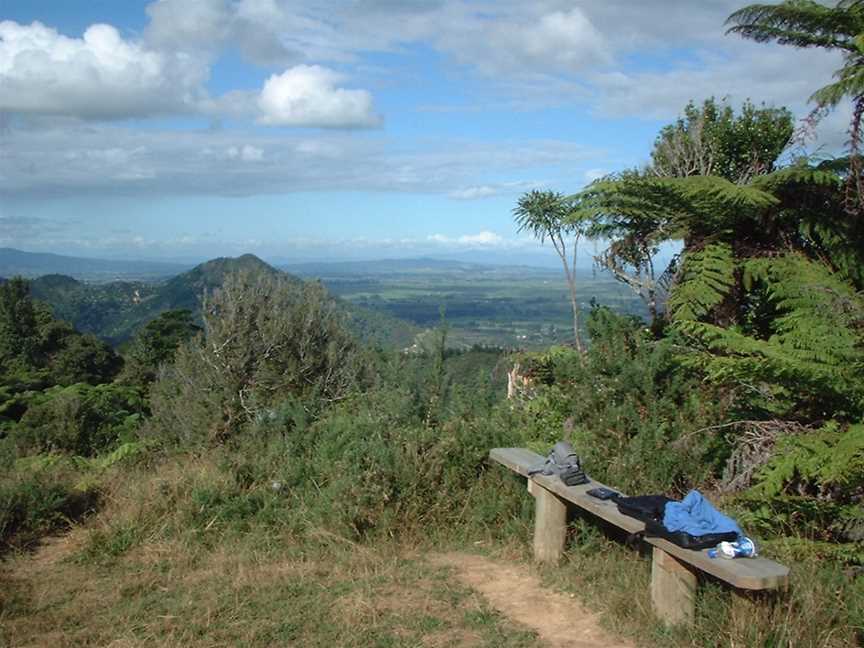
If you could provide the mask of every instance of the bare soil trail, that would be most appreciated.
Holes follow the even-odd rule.
[[[484,596],[490,605],[509,618],[535,631],[545,644],[554,648],[633,648],[633,644],[613,637],[599,626],[598,615],[589,611],[576,600],[565,594],[543,587],[538,577],[532,574],[527,567],[519,564],[497,562],[482,556],[456,552],[431,556],[430,561],[435,565],[452,568],[455,577]]]

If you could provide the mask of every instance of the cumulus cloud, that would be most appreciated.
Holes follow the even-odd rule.
[[[345,77],[321,66],[298,65],[268,79],[259,93],[233,89],[218,97],[210,97],[204,87],[212,63],[233,33],[225,23],[231,16],[228,3],[209,0],[192,0],[179,4],[173,1],[157,2],[148,8],[152,22],[143,41],[124,39],[113,25],[101,24],[90,25],[81,38],[71,38],[38,22],[23,26],[12,21],[0,21],[0,111],[38,115],[62,115],[91,120],[108,120],[171,114],[196,113],[215,117],[256,118],[265,125],[310,126],[341,128],[370,127],[381,122],[374,110],[372,96],[367,90],[336,87]]]
[[[503,248],[512,247],[524,243],[520,240],[506,239],[499,234],[486,230],[474,234],[469,234],[453,237],[440,234],[429,235],[426,240],[431,243],[449,247],[476,248]]]
[[[758,46],[724,34],[724,19],[741,3],[731,0],[695,3],[690,0],[606,0],[544,0],[534,3],[500,0],[424,0],[410,3],[374,2],[247,0],[156,0],[146,8],[150,21],[139,40],[123,39],[111,25],[94,25],[80,38],[69,38],[37,23],[26,27],[6,20],[0,34],[0,109],[23,112],[73,115],[90,119],[108,119],[194,111],[218,118],[259,119],[262,124],[298,126],[367,127],[379,123],[368,90],[339,87],[345,81],[327,65],[337,63],[359,70],[367,52],[402,53],[406,47],[421,44],[484,76],[487,84],[501,91],[495,99],[483,98],[481,103],[494,108],[529,109],[547,105],[586,105],[607,116],[673,117],[689,99],[717,94],[799,106],[834,71],[836,60],[816,51],[800,52],[779,45]],[[260,92],[236,89],[212,98],[203,89],[210,67],[226,50],[239,51],[247,61],[286,72],[273,75]]]
[[[611,51],[605,37],[598,31],[584,11],[577,7],[564,11],[552,11],[540,14],[524,10],[490,15],[479,12],[466,15],[460,23],[444,27],[439,35],[433,37],[439,48],[451,54],[463,63],[474,66],[485,73],[493,75],[504,73],[546,76],[557,72],[572,73],[611,62]]]
[[[371,94],[364,90],[337,88],[336,84],[343,80],[343,76],[329,69],[319,66],[298,65],[278,75],[272,75],[265,83],[257,100],[261,115],[258,120],[261,124],[283,126],[308,126],[338,128],[375,126],[381,119],[375,114]]]
[[[86,119],[112,119],[191,110],[202,93],[201,86],[207,69],[188,56],[149,49],[140,43],[124,40],[113,26],[102,24],[91,25],[80,38],[70,38],[38,22],[23,26],[13,21],[2,21],[0,25],[0,109],[12,112],[77,116]]]

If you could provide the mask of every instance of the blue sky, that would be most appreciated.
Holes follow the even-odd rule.
[[[645,163],[656,132],[679,113],[688,100],[714,96],[788,106],[803,117],[808,95],[828,80],[839,62],[833,55],[751,43],[724,34],[723,21],[741,3],[722,0],[495,1],[417,0],[284,2],[280,0],[81,0],[5,0],[0,15],[0,246],[102,257],[198,259],[249,252],[280,260],[482,254],[504,258],[543,253],[538,244],[516,233],[510,212],[520,193],[535,187],[575,192],[598,175]],[[843,110],[823,123],[820,144],[830,149],[843,140]]]

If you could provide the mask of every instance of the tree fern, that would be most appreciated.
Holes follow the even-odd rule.
[[[690,359],[692,364],[700,366],[712,381],[749,386],[755,396],[752,403],[777,415],[803,415],[809,409],[814,416],[858,416],[864,409],[864,298],[827,268],[798,254],[748,260],[743,266],[743,285],[752,288],[756,282],[763,285],[776,312],[771,324],[770,335],[764,340],[745,334],[739,329],[698,321],[700,315],[678,308],[675,326],[692,340],[696,354]],[[762,383],[765,387],[761,392],[752,386]],[[769,396],[780,402],[768,405]]]
[[[686,178],[677,178],[671,181],[678,189],[681,198],[690,201],[690,206],[705,210],[706,214],[743,213],[744,215],[776,205],[779,201],[775,196],[753,183],[746,185],[739,185],[717,176],[693,176]]]
[[[834,7],[828,7],[812,0],[787,0],[778,4],[753,4],[738,10],[729,16],[727,23],[733,25],[728,31],[759,42],[771,42],[798,47],[818,47],[830,49],[839,49],[851,53],[858,52],[856,36],[864,30],[860,0],[843,0]]]
[[[774,457],[761,472],[760,483],[751,490],[752,495],[777,496],[794,487],[799,492],[814,491],[817,496],[830,489],[840,489],[847,500],[860,488],[864,487],[864,424],[856,424],[845,427],[833,421],[819,430],[791,435],[781,439]]]
[[[735,263],[731,246],[723,241],[707,245],[701,250],[686,253],[683,258],[681,275],[679,281],[668,301],[668,309],[673,321],[700,320],[728,296],[735,281]]]
[[[839,189],[842,184],[842,180],[835,171],[822,169],[804,164],[796,164],[753,179],[750,186],[765,191],[774,192],[790,186],[797,188],[803,186],[824,186]]]

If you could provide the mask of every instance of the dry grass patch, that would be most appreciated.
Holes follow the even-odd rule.
[[[444,571],[426,565],[415,556],[406,556],[399,546],[388,546],[379,551],[357,551],[347,543],[307,540],[305,544],[285,545],[283,552],[257,550],[252,536],[195,552],[181,539],[139,545],[111,562],[92,564],[72,556],[44,562],[37,556],[18,556],[3,565],[3,593],[0,623],[4,643],[11,646],[258,646],[441,646],[446,645],[533,646],[535,638],[477,602],[468,589],[451,580]],[[34,560],[42,564],[39,570],[30,569]]]

